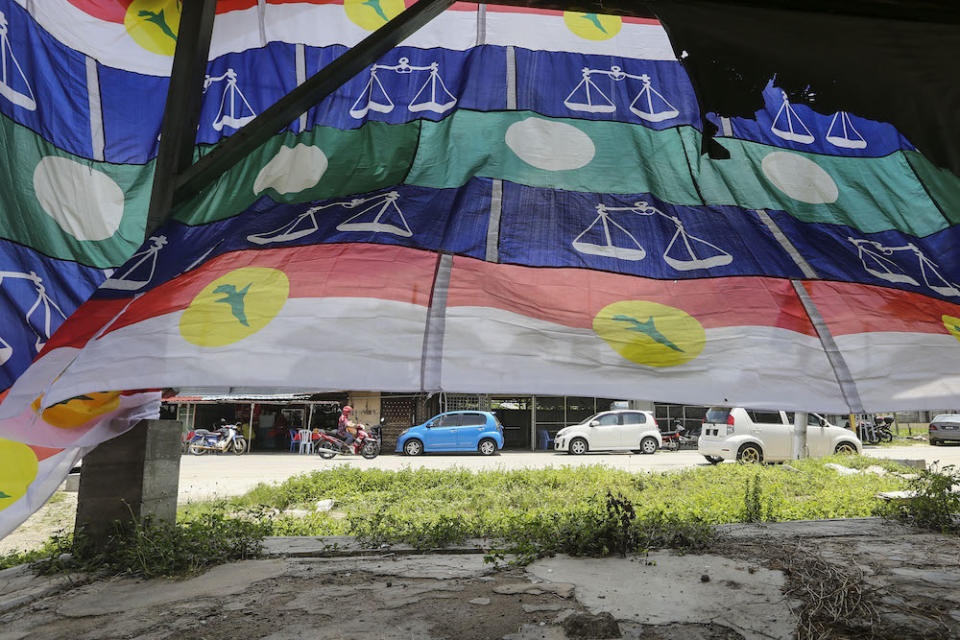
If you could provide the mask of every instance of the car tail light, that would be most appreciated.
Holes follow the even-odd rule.
[[[653,418],[653,426],[658,429],[659,429],[659,425],[655,418],[654,420]]]
[[[929,426],[929,430],[936,430],[938,429],[937,425],[933,424],[930,424]]]

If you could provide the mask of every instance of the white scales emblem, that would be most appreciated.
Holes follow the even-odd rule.
[[[394,190],[372,196],[314,206],[296,217],[292,221],[277,229],[259,234],[247,235],[247,241],[261,245],[292,241],[309,235],[318,230],[316,215],[320,211],[335,207],[348,210],[363,208],[336,226],[337,231],[386,233],[402,237],[411,237],[413,233],[408,225],[398,204],[399,193]]]
[[[239,129],[254,119],[257,115],[237,84],[237,74],[233,68],[228,68],[224,74],[214,77],[206,76],[204,82],[204,93],[213,84],[226,81],[226,85],[222,94],[218,111],[212,124],[212,128],[219,132],[225,127],[230,127],[234,129]]]
[[[28,81],[13,52],[8,36],[8,22],[4,13],[0,10],[0,95],[14,104],[30,111],[36,110],[37,105],[36,100]],[[22,81],[22,87],[18,89],[14,84],[17,78]],[[17,75],[10,73],[15,70]],[[2,356],[0,356],[0,362],[2,362]]]
[[[636,201],[633,206],[621,207],[610,207],[601,203],[596,205],[597,216],[572,242],[574,249],[581,253],[609,257],[621,260],[637,261],[644,259],[647,252],[634,235],[612,218],[611,212],[625,212],[643,216],[659,215],[675,225],[676,231],[664,251],[663,258],[668,265],[679,271],[687,271],[695,269],[706,269],[730,264],[733,259],[731,254],[711,243],[687,232],[682,222],[677,216],[669,215],[643,201]],[[591,242],[584,239],[598,224],[602,230],[602,242]],[[628,242],[620,245],[614,242],[611,232],[611,225],[627,236]]]
[[[441,114],[453,108],[457,100],[446,87],[439,73],[439,65],[436,61],[424,66],[411,66],[408,57],[401,57],[396,65],[375,64],[371,66],[369,78],[363,90],[348,112],[353,118],[360,119],[364,117],[371,111],[382,113],[390,113],[396,107],[377,74],[381,71],[388,71],[400,74],[409,74],[416,72],[429,71],[429,75],[406,108],[412,112],[430,111]]]
[[[918,286],[922,284],[908,274],[891,258],[895,252],[911,252],[918,262],[924,285],[931,290],[945,296],[960,296],[960,288],[955,284],[948,281],[939,271],[939,265],[928,258],[917,246],[912,243],[897,247],[889,247],[875,241],[848,237],[848,241],[855,246],[864,269],[873,276],[889,282]]]
[[[42,278],[32,271],[28,273],[9,271],[0,271],[0,284],[6,279],[20,279],[32,282],[36,290],[36,300],[23,317],[29,327],[32,315],[43,305],[43,313],[42,333],[37,335],[34,345],[36,352],[40,351],[51,335],[51,323],[54,310],[61,318],[66,319],[65,315],[59,307],[47,294]],[[14,351],[13,347],[0,336],[0,367],[12,356]]]
[[[644,84],[629,106],[629,110],[640,118],[652,122],[659,122],[677,117],[679,112],[662,94],[652,87],[650,76],[646,74],[635,75],[624,72],[620,66],[611,66],[610,70],[583,68],[581,80],[564,100],[564,104],[568,109],[592,113],[612,113],[617,110],[613,100],[603,92],[592,78],[594,76],[605,76],[616,82],[620,82],[626,79],[639,80]]]
[[[158,254],[167,243],[167,236],[160,235],[150,237],[150,247],[133,255],[127,262],[131,265],[119,275],[115,273],[101,284],[101,288],[125,291],[135,291],[146,285],[153,279],[156,269]]]
[[[815,137],[796,112],[791,105],[786,92],[782,92],[782,103],[771,125],[771,132],[780,138],[802,144],[810,144],[815,141]],[[847,149],[862,149],[868,147],[865,139],[854,126],[848,113],[844,111],[838,111],[834,115],[825,137],[828,142],[834,146]]]

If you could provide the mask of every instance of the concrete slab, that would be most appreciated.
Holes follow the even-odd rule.
[[[534,562],[527,571],[540,579],[575,583],[577,599],[594,613],[609,611],[616,619],[656,625],[679,623],[705,624],[713,623],[735,630],[747,640],[776,639],[788,640],[793,638],[796,621],[789,611],[789,604],[780,591],[786,580],[781,572],[768,570],[753,564],[712,555],[677,555],[667,552],[655,552],[646,557],[637,557],[627,561],[619,558],[591,559],[571,558],[559,556]],[[709,583],[701,580],[704,575],[709,576]]]
[[[97,583],[86,587],[85,592],[70,596],[56,609],[60,615],[70,617],[96,616],[158,606],[193,598],[208,598],[213,595],[221,597],[240,593],[256,582],[282,575],[288,566],[285,560],[255,560],[218,566],[198,577],[182,581],[117,579]]]
[[[815,537],[819,538],[864,536],[882,538],[886,536],[915,534],[916,530],[878,518],[842,518],[838,519],[794,521],[770,523],[736,524],[721,525],[717,528],[721,535],[729,539],[737,539],[774,537],[781,539]]]

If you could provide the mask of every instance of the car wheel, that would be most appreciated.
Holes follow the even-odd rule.
[[[738,462],[750,464],[758,464],[763,462],[763,453],[758,445],[749,443],[744,445],[738,450],[737,457]]]
[[[417,456],[423,453],[423,446],[421,441],[416,439],[412,439],[407,441],[404,445],[403,450],[406,455],[411,456]]]
[[[928,443],[932,446],[939,446],[940,442],[939,441],[935,439],[931,439]]]
[[[835,454],[844,455],[857,455],[857,450],[855,445],[849,442],[840,442],[835,449]]]
[[[652,437],[644,437],[640,444],[641,453],[645,455],[649,455],[653,454],[657,451],[658,447],[656,439]]]
[[[570,443],[568,449],[569,453],[573,455],[582,455],[586,453],[589,449],[588,444],[585,439],[581,438],[574,438]]]
[[[714,456],[704,455],[705,459],[712,465],[716,465],[722,462],[723,458],[718,456]]]
[[[482,455],[487,456],[493,455],[497,451],[497,447],[495,442],[491,439],[487,438],[480,441],[478,445],[478,450]]]

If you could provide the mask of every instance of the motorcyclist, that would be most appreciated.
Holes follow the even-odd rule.
[[[341,415],[339,419],[337,432],[340,439],[347,445],[345,451],[350,452],[352,443],[355,441],[356,422],[352,419],[353,408],[348,405],[343,407]]]

